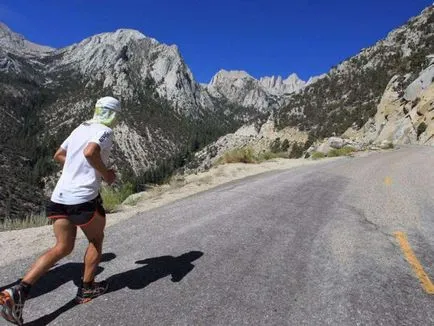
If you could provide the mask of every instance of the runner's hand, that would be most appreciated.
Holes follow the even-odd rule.
[[[104,181],[108,184],[110,185],[114,182],[116,178],[116,174],[114,170],[115,169],[109,169],[105,175],[103,177]]]

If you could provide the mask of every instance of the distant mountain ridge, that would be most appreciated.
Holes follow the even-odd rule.
[[[434,138],[425,133],[431,132],[430,102],[423,99],[420,104],[416,103],[421,94],[417,86],[412,87],[417,93],[410,102],[404,95],[409,86],[419,77],[429,89],[430,81],[418,75],[427,67],[427,56],[434,54],[434,7],[430,6],[403,26],[393,31],[384,39],[332,68],[328,73],[303,81],[294,74],[285,79],[281,77],[263,77],[258,80],[246,72],[219,70],[209,84],[198,84],[176,46],[163,44],[134,30],[124,29],[92,36],[76,44],[60,49],[54,49],[32,43],[12,31],[5,24],[0,24],[0,112],[4,121],[0,126],[0,219],[6,216],[18,218],[37,210],[44,198],[42,189],[49,191],[53,179],[59,168],[54,165],[51,158],[53,152],[72,129],[92,115],[94,103],[100,96],[111,95],[121,98],[124,110],[121,124],[115,130],[114,164],[126,180],[145,174],[141,182],[158,179],[189,161],[195,152],[224,135],[234,132],[245,124],[244,131],[236,133],[237,143],[250,144],[256,140],[261,141],[261,151],[269,142],[278,143],[272,137],[285,137],[290,150],[295,147],[298,152],[317,139],[346,133],[365,140],[364,130],[368,130],[370,142],[379,137],[415,141],[429,141]],[[402,105],[392,105],[383,97],[386,87],[394,101],[403,101]],[[392,106],[403,113],[381,114],[390,111]],[[408,137],[401,136],[399,132],[413,133]],[[225,146],[231,143],[227,136],[224,141]],[[210,144],[211,152],[219,152]],[[387,121],[393,115],[394,122]]]
[[[246,107],[252,107],[263,112],[268,112],[285,104],[285,99],[290,95],[298,92],[306,86],[306,82],[298,78],[296,74],[290,75],[286,80],[279,76],[263,77],[258,80],[253,77],[244,71],[227,71],[222,69],[212,78],[210,83],[206,87],[209,93],[216,98],[223,97],[230,101]]]
[[[271,93],[275,95],[295,93],[302,89],[307,83],[301,79],[294,73],[290,75],[284,80],[281,76],[261,77],[259,83],[264,87]]]
[[[2,93],[0,100],[0,112],[4,113],[5,124],[0,125],[0,147],[5,148],[0,155],[4,199],[0,197],[0,216],[19,216],[23,213],[17,207],[26,207],[26,214],[35,209],[43,200],[40,186],[49,191],[53,174],[58,170],[51,160],[52,153],[65,137],[80,123],[92,115],[95,101],[101,96],[112,95],[120,98],[124,107],[122,123],[115,129],[116,142],[114,163],[124,176],[137,176],[151,169],[158,169],[150,175],[156,178],[183,164],[193,152],[228,132],[233,131],[244,123],[268,114],[268,103],[263,101],[263,106],[256,106],[237,101],[223,92],[213,93],[206,87],[197,83],[181,55],[177,46],[163,44],[134,30],[124,29],[92,36],[76,44],[59,49],[38,45],[13,32],[4,24],[0,24],[0,89]],[[39,195],[27,196],[26,187]],[[18,203],[13,210],[6,202]],[[22,158],[22,164],[14,164],[18,157]],[[19,187],[14,186],[19,178]]]

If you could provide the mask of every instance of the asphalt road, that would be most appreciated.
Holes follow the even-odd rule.
[[[26,303],[24,316],[29,325],[318,325],[434,325],[434,296],[425,292],[417,275],[407,261],[394,234],[398,231],[405,232],[415,257],[429,277],[434,281],[434,147],[413,147],[385,153],[376,153],[360,158],[349,158],[281,172],[273,172],[231,183],[155,210],[143,213],[109,228],[106,233],[105,260],[101,265],[100,279],[108,278],[111,283],[110,292],[88,304],[76,306],[73,302],[76,290],[73,280],[79,279],[82,267],[80,262],[85,246],[84,241],[78,241],[74,255],[57,266],[32,289],[33,298]],[[32,259],[17,262],[2,269],[0,280],[2,286],[12,282],[25,271]]]

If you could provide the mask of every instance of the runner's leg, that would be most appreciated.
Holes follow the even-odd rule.
[[[104,236],[104,230],[106,221],[104,217],[97,212],[96,212],[94,217],[89,224],[81,227],[89,242],[89,244],[84,257],[84,263],[85,265],[83,279],[83,283],[90,283],[94,280],[98,265],[100,261],[102,253],[102,248]]]
[[[77,227],[66,218],[56,219],[53,226],[56,239],[56,243],[54,247],[50,249],[44,254],[38,258],[32,267],[24,277],[22,281],[28,284],[33,284],[53,266],[58,261],[71,253],[74,247],[76,236]]]
[[[59,260],[67,255],[73,250],[76,234],[76,226],[67,220],[65,219],[57,219],[54,223],[54,231],[57,241],[55,246],[49,250],[43,255],[39,257],[30,270],[19,284],[5,290],[0,293],[0,303],[1,309],[0,314],[5,320],[18,325],[23,325],[23,309],[25,301],[29,293],[31,286]]]

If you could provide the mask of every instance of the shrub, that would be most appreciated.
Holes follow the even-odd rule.
[[[412,101],[411,107],[413,108],[420,103],[421,100],[418,96],[416,99]]]
[[[268,151],[269,152],[264,152],[258,155],[257,160],[258,161],[260,162],[269,160],[277,158],[288,158],[288,153],[286,152],[280,152],[276,153]]]
[[[259,161],[265,161],[273,159],[280,157],[279,154],[280,153],[270,152],[272,151],[268,151],[260,154],[258,158]]]
[[[247,148],[235,149],[227,152],[218,160],[216,164],[235,163],[258,163],[269,160],[277,158],[288,158],[288,152],[281,152],[265,151],[259,154],[255,154],[252,148],[246,147]]]
[[[347,156],[354,152],[356,150],[352,147],[348,146],[340,149],[333,149],[328,152],[327,156],[330,157]]]
[[[427,124],[424,122],[422,122],[418,125],[417,130],[417,139],[419,139],[420,135],[425,132],[427,128]]]
[[[247,148],[235,149],[230,151],[224,154],[222,158],[220,159],[220,163],[255,163],[256,161],[255,157],[254,156],[252,148],[248,147],[245,147]]]
[[[288,150],[290,146],[289,140],[287,139],[285,139],[281,144],[281,151],[284,152]]]
[[[311,158],[314,160],[316,160],[320,159],[325,158],[325,154],[321,152],[314,152],[311,154]]]
[[[107,212],[113,212],[117,206],[121,204],[125,199],[134,193],[134,186],[128,182],[119,187],[119,188],[103,186],[101,190],[101,194],[103,201],[103,206]]]
[[[270,148],[271,152],[276,153],[277,153],[281,151],[281,143],[280,138],[276,138],[270,145]]]
[[[304,149],[304,145],[301,143],[302,144],[296,143],[294,143],[292,147],[291,151],[289,155],[289,158],[299,158],[303,156]]]

